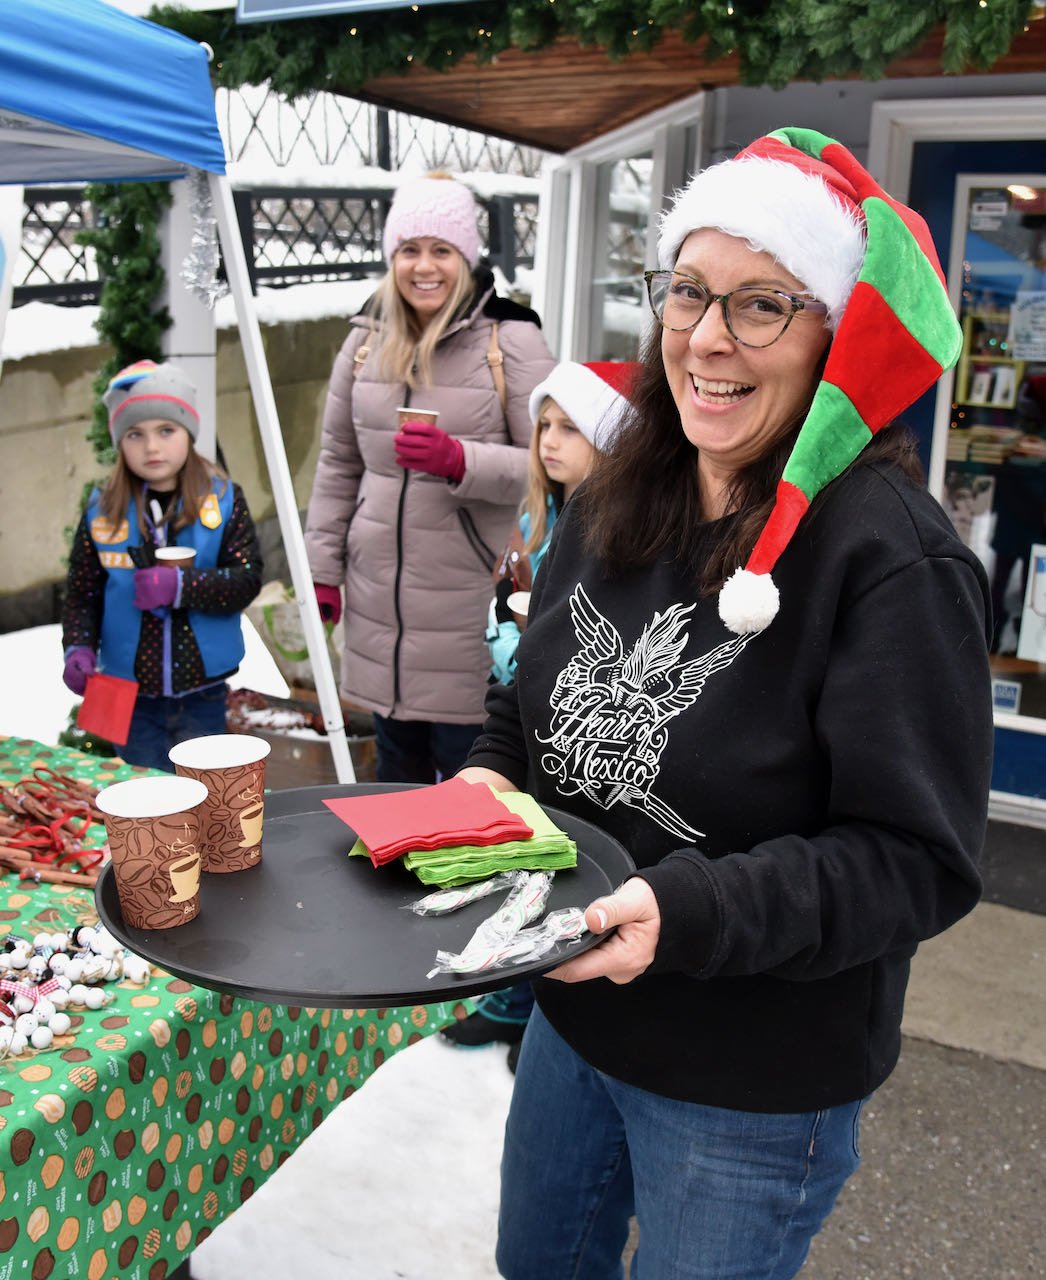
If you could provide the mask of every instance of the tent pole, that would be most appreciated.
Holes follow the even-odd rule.
[[[228,178],[211,172],[209,179],[227,275],[234,298],[241,341],[279,523],[321,708],[339,783],[356,782],[345,732],[344,718],[331,666],[307,560],[306,549],[256,313]]]

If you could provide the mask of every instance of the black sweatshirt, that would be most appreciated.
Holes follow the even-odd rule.
[[[487,700],[488,721],[467,763],[497,770],[542,801],[600,825],[625,845],[659,901],[661,932],[654,963],[632,984],[537,982],[538,1002],[556,1029],[597,1069],[661,1095],[731,1108],[774,1112],[814,1110],[867,1096],[888,1076],[898,1058],[903,998],[914,948],[973,909],[981,889],[976,865],[984,837],[992,744],[992,717],[986,639],[989,607],[984,573],[933,499],[890,466],[861,464],[827,488],[774,569],[781,612],[760,635],[733,638],[718,618],[716,598],[699,598],[666,554],[652,567],[608,579],[582,549],[577,509],[569,503],[538,574],[513,686],[493,685]],[[715,521],[704,530],[711,542],[722,530]]]

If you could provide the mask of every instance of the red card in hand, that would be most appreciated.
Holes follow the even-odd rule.
[[[77,714],[77,726],[87,732],[93,733],[117,745],[125,745],[128,739],[131,720],[139,688],[138,682],[96,672],[88,678],[83,699]]]

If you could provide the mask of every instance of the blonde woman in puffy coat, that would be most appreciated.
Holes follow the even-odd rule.
[[[475,200],[464,185],[446,174],[410,180],[397,191],[386,220],[383,244],[389,271],[349,332],[334,364],[324,415],[320,453],[306,522],[306,545],[322,617],[345,625],[340,691],[346,700],[375,714],[379,781],[430,783],[459,769],[482,723],[490,655],[484,640],[493,566],[510,533],[526,481],[531,425],[528,396],[555,364],[533,311],[495,295],[492,272],[480,265]]]

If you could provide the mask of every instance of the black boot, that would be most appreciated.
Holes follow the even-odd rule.
[[[492,1019],[477,1011],[464,1019],[440,1029],[439,1035],[457,1047],[472,1048],[499,1042],[514,1045],[521,1041],[525,1028],[525,1022],[515,1022]]]

